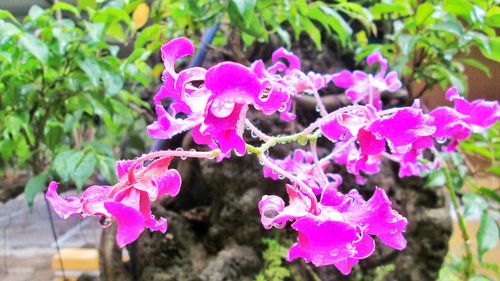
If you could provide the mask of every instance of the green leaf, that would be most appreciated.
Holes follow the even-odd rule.
[[[483,72],[487,75],[487,77],[491,78],[491,73],[488,67],[479,61],[471,58],[466,58],[462,60],[465,63],[478,69]]]
[[[99,65],[94,59],[90,58],[86,58],[82,61],[79,61],[78,64],[88,77],[93,85],[96,87],[99,85],[99,81],[102,75],[101,70]]]
[[[445,185],[446,183],[446,177],[444,171],[441,169],[437,169],[439,170],[435,170],[428,175],[427,181],[425,185],[426,188],[440,187]]]
[[[301,16],[300,21],[301,25],[303,26],[309,36],[313,41],[317,48],[321,50],[321,34],[318,29],[314,24],[312,21],[307,18]]]
[[[231,1],[236,7],[238,11],[243,18],[245,18],[251,13],[253,13],[256,3],[256,0],[231,0]]]
[[[499,232],[498,227],[495,221],[488,211],[484,211],[481,220],[479,228],[477,235],[478,247],[478,257],[481,262],[484,254],[488,251],[492,249],[497,245],[499,238]]]
[[[47,64],[49,54],[49,50],[45,43],[40,40],[31,34],[27,33],[22,33],[19,40],[20,44],[27,50],[36,58],[43,64]]]
[[[417,25],[421,25],[427,18],[433,14],[434,10],[435,10],[433,5],[429,3],[424,3],[420,5],[419,5],[416,12],[415,17],[415,22]]]
[[[395,14],[399,14],[402,16],[409,15],[411,12],[411,7],[408,5],[403,4],[399,3],[377,3],[370,8],[370,11],[376,19],[379,19],[381,15],[386,14],[394,13]]]
[[[77,6],[79,10],[87,9],[95,9],[97,7],[97,3],[96,0],[78,0],[77,2]]]
[[[35,196],[40,193],[44,190],[46,186],[47,176],[46,174],[42,174],[35,176],[31,177],[29,181],[27,183],[24,190],[24,194],[30,208],[31,209],[32,209],[34,201]]]
[[[105,96],[108,98],[113,96],[119,92],[122,89],[123,85],[123,81],[122,79],[118,74],[109,72],[110,71],[103,71],[102,73],[103,83],[104,81],[104,86],[106,90]]]
[[[60,10],[66,11],[72,13],[77,16],[79,17],[80,15],[79,10],[74,6],[64,2],[55,2],[57,3],[53,4],[50,10],[53,12],[53,11]]]
[[[464,206],[464,216],[467,217],[475,216],[481,214],[483,211],[487,206],[487,201],[481,196],[474,193],[466,193],[462,198]]]
[[[8,19],[17,24],[20,25],[20,24],[17,20],[10,12],[6,10],[1,10],[0,8],[0,19]]]
[[[496,6],[494,6],[486,12],[486,23],[491,26],[498,28],[500,28],[500,7]]]
[[[44,134],[45,142],[49,148],[49,149],[53,151],[60,145],[62,140],[64,136],[64,124],[63,124],[59,122],[49,121],[46,126]]]
[[[111,157],[109,157],[97,155],[97,159],[98,161],[97,163],[100,174],[110,183],[116,181],[115,168],[115,159]]]
[[[58,153],[53,162],[53,168],[63,181],[67,181],[71,180],[73,174],[78,164],[81,160],[83,156],[82,152],[71,150],[66,150]]]
[[[33,21],[37,20],[40,16],[44,14],[44,10],[40,7],[37,5],[33,5],[28,12],[28,16],[31,21]]]
[[[87,179],[93,174],[97,161],[96,157],[94,153],[87,153],[78,164],[75,169],[72,176],[73,179],[76,184],[78,190],[81,190]]]
[[[324,13],[327,20],[330,26],[336,33],[338,35],[342,45],[346,45],[349,38],[352,34],[352,30],[351,28],[343,18],[334,10],[325,4],[326,5],[321,5],[321,9]]]
[[[89,41],[89,43],[95,43],[100,42],[103,36],[104,32],[105,25],[102,23],[94,23],[84,22],[84,24],[88,33]]]
[[[500,195],[496,192],[490,189],[485,187],[482,187],[477,190],[477,191],[484,196],[485,196],[495,201],[496,203],[500,204]]]
[[[485,48],[480,48],[480,49],[484,56],[488,58],[497,62],[500,62],[500,37],[496,36],[498,37],[490,37],[489,40],[490,46],[490,50],[486,50]]]
[[[138,34],[134,44],[134,48],[136,49],[144,47],[145,44],[149,41],[153,41],[158,39],[160,35],[160,32],[162,27],[158,24],[154,24],[145,28]]]

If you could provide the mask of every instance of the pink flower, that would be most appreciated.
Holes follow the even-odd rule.
[[[370,235],[377,236],[383,244],[402,251],[406,246],[406,241],[402,235],[407,225],[407,220],[391,208],[391,203],[382,189],[376,188],[375,192],[370,200],[366,201],[353,189],[347,196],[337,191],[340,180],[324,187],[318,207],[319,211],[316,215],[309,211],[310,203],[309,199],[293,186],[287,184],[287,190],[290,200],[290,204],[286,206],[281,198],[274,196],[264,196],[259,205],[259,209],[263,226],[267,229],[273,226],[283,228],[287,221],[294,221],[291,226],[298,232],[297,242],[290,248],[287,259],[303,258],[317,266],[334,265],[344,274],[349,274],[353,265],[357,264],[359,260],[368,257],[373,253],[375,246],[374,240]]]
[[[283,48],[280,48],[273,52],[272,57],[273,65],[266,69],[264,63],[260,60],[256,61],[252,64],[251,68],[265,87],[258,100],[255,106],[265,114],[269,115],[279,111],[281,119],[288,121],[295,119],[295,114],[291,112],[293,97],[305,92],[311,93],[327,86],[331,79],[331,75],[325,75],[309,72],[307,75],[300,70],[301,66],[300,60],[297,56]],[[288,65],[280,61],[281,59],[289,64]]]
[[[388,140],[393,150],[398,151],[409,146],[423,137],[431,136],[436,130],[435,126],[433,126],[433,117],[423,113],[421,109],[409,107],[406,108],[398,109],[393,115],[385,116],[375,121],[369,126],[369,130],[379,138],[383,138]]]
[[[229,62],[220,63],[207,70],[196,67],[187,69],[176,74],[174,67],[175,61],[183,56],[192,54],[194,50],[192,43],[187,38],[178,38],[169,42],[162,47],[162,56],[165,66],[165,70],[163,75],[164,85],[155,97],[155,102],[158,119],[148,127],[148,133],[155,138],[170,138],[187,130],[195,128],[198,136],[193,140],[200,144],[207,144],[212,148],[219,147],[226,156],[233,148],[241,154],[245,154],[245,145],[242,137],[238,130],[239,121],[243,122],[246,112],[245,105],[253,105],[258,103],[257,99],[261,91],[261,85],[255,74],[248,68],[240,64]],[[164,109],[160,102],[164,97],[172,100],[168,110]],[[196,87],[192,82],[203,82]],[[183,118],[178,117],[179,112],[183,114]]]
[[[117,169],[118,183],[113,186],[92,186],[86,189],[80,197],[70,197],[64,200],[57,193],[58,182],[50,182],[46,196],[55,211],[61,218],[65,219],[73,215],[79,215],[83,217],[92,216],[110,217],[117,223],[118,229],[116,239],[118,246],[122,247],[136,240],[146,227],[153,231],[158,231],[165,233],[167,229],[167,222],[165,218],[156,219],[151,213],[150,203],[165,195],[176,196],[180,190],[181,180],[179,173],[174,169],[168,169],[171,158],[162,158],[150,163],[147,167],[139,166],[133,166],[134,161],[117,161]]]
[[[332,77],[333,83],[338,87],[347,89],[346,94],[355,104],[361,102],[365,104],[371,104],[378,110],[382,110],[381,93],[385,91],[394,92],[399,89],[402,85],[395,71],[389,72],[386,76],[387,66],[387,60],[382,57],[380,53],[376,52],[368,56],[367,61],[368,65],[370,66],[377,62],[380,66],[380,71],[374,76],[361,71],[356,71],[352,72],[345,70],[335,74]]]
[[[482,132],[495,123],[500,117],[500,107],[497,101],[476,100],[472,102],[469,102],[458,94],[458,90],[454,87],[452,87],[446,91],[446,98],[454,103],[454,108],[444,107],[440,107],[433,110],[429,115],[434,117],[434,126],[436,126],[436,131],[433,135],[439,142],[444,143],[447,139],[451,140],[445,148],[447,151],[453,151],[460,141],[466,139],[474,132]]]
[[[313,161],[313,156],[311,152],[300,149],[296,149],[293,154],[293,156],[288,156],[282,160],[271,160],[275,164],[286,171],[294,175],[301,180],[312,189],[315,194],[320,194],[322,189],[320,188],[326,184],[318,169]],[[264,177],[271,178],[274,180],[278,180],[278,174],[269,167],[264,165],[263,169]],[[320,167],[323,171],[329,164],[328,162],[324,162],[320,164]]]
[[[474,132],[481,132],[485,130],[489,127],[496,123],[496,121],[500,119],[500,107],[497,101],[486,101],[482,99],[476,100],[472,102],[467,101],[466,99],[460,96],[456,87],[452,87],[447,90],[446,95],[447,100],[453,101],[455,110],[464,116],[463,121],[473,127]]]

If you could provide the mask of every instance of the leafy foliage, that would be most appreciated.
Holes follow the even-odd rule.
[[[283,260],[287,252],[287,248],[280,244],[277,240],[267,238],[263,239],[263,243],[267,246],[266,250],[262,253],[264,260],[265,264],[263,268],[255,278],[256,281],[268,281],[266,280],[279,281],[284,280],[291,275],[290,270],[283,266]]]
[[[466,93],[467,85],[464,73],[465,64],[475,67],[489,75],[489,68],[477,60],[465,57],[474,48],[478,48],[486,58],[500,62],[500,37],[496,36],[495,28],[499,27],[500,10],[495,1],[484,0],[476,1],[467,0],[453,1],[427,1],[423,3],[409,0],[394,0],[381,3],[377,1],[368,1],[373,18],[383,26],[380,34],[384,35],[381,43],[376,40],[358,41],[357,59],[361,60],[376,49],[380,49],[393,63],[394,69],[404,77],[403,82],[412,98],[420,97],[435,85],[439,84],[444,88],[448,85],[455,85],[461,92]],[[417,92],[413,93],[413,83],[419,83],[423,86]]]
[[[46,179],[56,176],[67,182],[74,182],[80,189],[97,167],[108,180],[113,180],[114,149],[110,144],[119,142],[121,135],[135,124],[137,113],[130,108],[139,108],[146,105],[132,93],[150,84],[151,70],[144,63],[144,50],[138,49],[128,58],[118,57],[119,46],[133,33],[134,23],[127,12],[111,4],[98,4],[94,1],[79,1],[78,7],[60,2],[46,10],[34,5],[22,23],[18,22],[8,11],[0,11],[0,91],[0,112],[5,122],[0,123],[0,155],[2,160],[0,169],[28,167],[35,175],[26,186],[26,196],[30,204],[37,193],[43,190]],[[61,10],[69,18],[56,16]]]

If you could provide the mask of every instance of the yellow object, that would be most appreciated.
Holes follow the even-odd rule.
[[[97,249],[66,248],[60,250],[61,257],[65,271],[66,280],[72,281],[77,279],[81,274],[86,273],[93,276],[99,276],[99,255]],[[52,258],[52,268],[58,281],[63,281],[62,275],[61,264],[59,258],[56,253]]]
[[[142,3],[137,6],[132,15],[132,19],[134,23],[134,30],[137,30],[146,24],[147,20],[148,20],[150,8],[149,8],[148,4],[144,3]]]

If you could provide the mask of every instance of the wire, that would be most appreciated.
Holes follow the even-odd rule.
[[[49,214],[49,219],[51,226],[52,233],[54,241],[56,248],[57,253],[60,264],[61,269],[63,278],[63,280],[67,280],[65,273],[65,271],[62,258],[58,241],[58,237],[56,232],[55,225],[53,219],[51,210],[49,204],[48,200],[44,195],[45,203],[47,208],[48,216]]]

